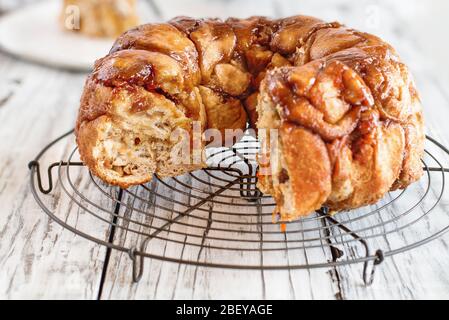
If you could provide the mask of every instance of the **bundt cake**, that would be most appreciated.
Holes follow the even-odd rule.
[[[423,172],[421,161],[424,150],[424,134],[422,108],[412,77],[394,49],[378,37],[348,28],[338,23],[329,23],[307,16],[295,16],[276,20],[260,17],[221,20],[178,17],[166,23],[142,25],[125,33],[119,37],[108,55],[96,62],[94,70],[87,80],[82,98],[76,129],[76,135],[81,158],[94,174],[106,182],[125,188],[150,181],[154,173],[162,177],[178,175],[204,167],[203,152],[208,145],[233,144],[248,125],[257,130],[260,142],[258,185],[261,191],[272,195],[277,204],[276,212],[282,221],[289,221],[308,214],[324,205],[335,211],[355,208],[377,202],[388,191],[406,187],[420,178]]]

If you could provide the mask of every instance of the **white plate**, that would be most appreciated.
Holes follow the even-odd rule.
[[[3,16],[0,20],[0,47],[11,54],[23,58],[50,66],[82,71],[90,71],[95,60],[106,55],[110,49],[114,41],[113,39],[104,39],[87,37],[80,34],[64,31],[59,22],[59,17],[62,1],[49,1],[41,2],[18,10]]]

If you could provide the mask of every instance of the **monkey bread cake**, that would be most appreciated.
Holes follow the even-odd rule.
[[[336,22],[328,23],[306,15],[274,20],[262,17],[243,19],[230,18],[226,20],[179,17],[165,23],[143,25],[126,32],[118,38],[108,55],[96,62],[94,70],[87,79],[81,103],[76,129],[77,141],[81,158],[93,173],[106,182],[124,188],[150,181],[155,173],[161,177],[176,176],[205,166],[202,155],[204,148],[211,144],[232,145],[235,139],[228,139],[226,134],[210,143],[200,136],[212,128],[216,132],[243,131],[248,125],[256,130],[260,141],[258,186],[262,192],[272,195],[277,204],[276,210],[282,221],[289,221],[306,215],[324,206],[336,211],[356,208],[377,202],[389,191],[404,188],[419,179],[423,173],[421,160],[424,150],[424,133],[422,109],[418,94],[408,69],[391,46],[375,36],[349,28]]]

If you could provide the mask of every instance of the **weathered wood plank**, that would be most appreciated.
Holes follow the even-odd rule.
[[[55,223],[50,221],[36,203],[30,191],[27,164],[50,140],[58,136],[73,126],[77,106],[84,75],[65,73],[16,61],[4,55],[0,55],[0,71],[3,75],[0,86],[7,93],[0,108],[0,120],[4,124],[0,128],[0,161],[3,165],[0,169],[0,240],[0,298],[85,298],[89,299],[96,298],[104,253],[103,249],[63,229]],[[43,164],[58,160],[74,147],[73,138],[69,143],[65,141],[53,148],[47,157],[43,160]],[[55,194],[53,200],[54,210],[73,219],[78,213],[77,207],[71,207],[70,202],[64,201]]]

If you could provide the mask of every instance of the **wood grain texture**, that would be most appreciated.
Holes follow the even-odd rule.
[[[48,219],[37,205],[30,191],[27,164],[48,141],[64,132],[73,125],[81,87],[85,75],[77,74],[69,74],[36,66],[15,60],[3,54],[0,57],[1,86],[4,104],[0,107],[0,121],[5,124],[0,127],[0,161],[3,165],[0,169],[0,201],[1,205],[0,224],[0,298],[96,298],[104,254],[104,249],[70,233]],[[71,218],[75,218],[76,208],[65,202],[59,202],[55,197],[54,202],[56,209]],[[66,144],[56,145],[46,160],[59,159],[69,151]],[[74,141],[69,141],[71,147]]]
[[[73,234],[48,219],[35,202],[30,192],[27,164],[47,142],[73,127],[80,94],[85,76],[33,65],[0,53],[0,152],[0,250],[0,298],[52,298],[97,299],[101,287],[101,299],[239,299],[262,298],[313,299],[449,299],[449,236],[443,237],[425,246],[386,259],[377,271],[374,283],[371,287],[364,287],[361,278],[362,265],[356,265],[326,269],[279,271],[244,271],[213,269],[175,264],[152,259],[145,262],[145,271],[140,283],[132,284],[130,259],[126,253],[112,251],[108,265],[104,265],[106,249]],[[449,23],[447,17],[432,19],[435,14],[430,8],[443,15],[448,2],[436,0],[430,6],[421,1],[367,1],[314,1],[310,0],[292,1],[269,0],[244,2],[219,0],[209,1],[145,1],[149,19],[162,21],[177,15],[239,17],[254,15],[285,16],[299,13],[317,16],[323,19],[341,21],[352,27],[379,35],[395,47],[414,74],[424,105],[428,134],[449,146],[449,128],[443,119],[449,119],[449,82],[447,77],[449,66],[444,53],[449,51],[439,40]],[[174,225],[171,231],[188,232],[197,236],[200,247],[175,245],[156,239],[150,242],[151,251],[158,254],[202,261],[212,261],[217,258],[217,252],[208,248],[207,240],[202,242],[202,229]],[[58,215],[99,238],[107,238],[107,231],[82,215],[71,201],[58,201],[57,196],[51,200]],[[265,258],[264,263],[276,262],[269,259],[292,264],[307,260],[332,259],[328,250],[317,250],[312,253],[300,254],[291,253]],[[395,248],[420,238],[419,230],[413,233],[397,233],[378,240],[378,246]],[[130,227],[137,231],[146,232],[137,222],[144,221],[156,229],[162,222],[129,209],[120,213],[132,219]],[[73,140],[68,139],[55,147],[43,162],[66,157],[73,149]],[[139,246],[143,239],[138,234],[117,229],[115,243]],[[442,223],[446,222],[449,200],[447,195],[436,210],[435,218]],[[181,208],[173,202],[167,201],[159,203],[168,209],[161,213],[168,218]],[[80,175],[76,180],[78,186],[87,192],[94,187]],[[151,214],[157,209],[134,201],[131,205]],[[248,263],[257,263],[254,255],[236,257],[229,254],[229,259],[248,259]],[[1,11],[16,5],[17,1],[2,1]],[[95,192],[91,192],[91,199],[101,201],[106,208],[109,204]],[[207,219],[207,210],[195,214]],[[388,215],[372,217],[378,223]],[[104,266],[106,270],[104,284],[100,283]],[[438,43],[438,53],[431,48]],[[149,194],[141,190],[142,198]],[[418,30],[414,21],[420,21]],[[391,228],[401,225],[392,223]]]

